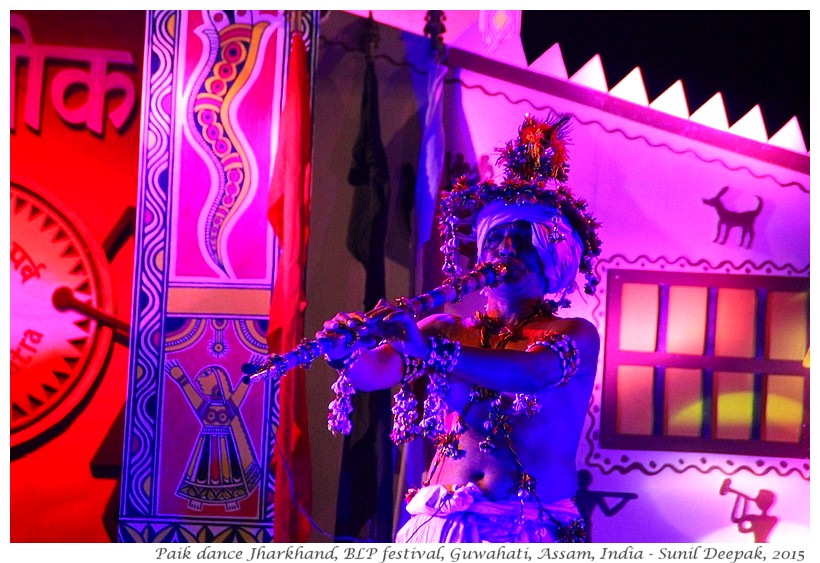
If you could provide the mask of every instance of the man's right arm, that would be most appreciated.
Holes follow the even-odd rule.
[[[429,356],[430,350],[426,335],[439,333],[443,324],[453,321],[450,315],[433,315],[417,322],[405,311],[391,307],[392,312],[362,331],[361,324],[347,329],[359,334],[350,350],[360,356],[349,365],[348,374],[354,388],[363,391],[370,391],[393,387],[403,380],[407,356],[425,360]],[[329,356],[333,358],[345,357],[345,350],[337,346]],[[369,350],[362,344],[375,338],[383,343]],[[332,331],[335,325],[326,325],[326,331]]]

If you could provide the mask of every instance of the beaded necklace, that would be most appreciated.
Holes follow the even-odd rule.
[[[504,414],[501,393],[478,385],[473,385],[470,391],[469,400],[457,417],[449,432],[439,434],[432,439],[437,449],[437,456],[433,468],[424,484],[428,485],[441,460],[440,455],[453,459],[460,459],[465,453],[459,447],[460,436],[469,428],[464,421],[472,405],[489,400],[490,406],[488,417],[483,426],[488,432],[486,436],[479,444],[479,450],[483,453],[490,453],[500,444],[505,444],[512,455],[519,471],[518,488],[517,493],[522,502],[535,495],[536,484],[535,478],[526,471],[512,443],[512,420],[514,416],[522,415],[531,416],[539,412],[540,408],[535,394],[516,393],[512,404],[513,414]],[[490,340],[493,335],[499,335],[501,339],[495,344],[495,349],[505,349],[508,343],[520,338],[523,328],[537,318],[551,314],[551,308],[541,301],[532,313],[512,326],[504,325],[486,313],[475,311],[474,318],[479,329],[481,348],[490,348]]]
[[[487,313],[475,312],[473,317],[479,329],[481,348],[490,348],[490,338],[494,335],[500,336],[500,340],[495,345],[495,349],[504,349],[509,342],[513,340],[521,337],[521,332],[525,326],[534,320],[539,317],[546,317],[552,314],[553,308],[541,300],[536,306],[533,312],[523,319],[512,326],[508,326],[499,322],[499,320],[492,317]]]

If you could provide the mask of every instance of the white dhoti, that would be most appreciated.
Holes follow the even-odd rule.
[[[420,489],[406,507],[412,518],[397,532],[396,543],[576,543],[585,541],[586,533],[583,521],[573,500],[569,498],[549,504],[516,500],[494,501],[486,499],[476,483],[459,486],[432,485]]]

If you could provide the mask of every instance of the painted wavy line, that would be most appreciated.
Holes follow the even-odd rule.
[[[144,166],[143,204],[138,231],[137,262],[140,273],[136,289],[135,313],[138,342],[136,357],[132,362],[131,369],[133,385],[132,402],[129,408],[130,440],[138,440],[140,447],[135,450],[129,449],[123,487],[126,492],[126,513],[136,510],[147,515],[151,509],[151,501],[143,486],[152,475],[154,453],[151,447],[156,441],[154,435],[156,431],[155,417],[157,386],[157,367],[162,359],[157,343],[151,341],[160,324],[161,312],[162,279],[157,267],[157,259],[165,254],[164,223],[167,207],[167,188],[170,152],[171,117],[161,103],[172,93],[172,80],[174,41],[168,30],[168,24],[175,16],[175,12],[153,12],[150,24],[152,32],[151,40],[153,60],[157,63],[149,83],[147,129],[153,136],[154,143],[150,145]]]
[[[139,311],[137,323],[139,338],[139,359],[145,363],[139,368],[143,375],[135,381],[132,396],[137,400],[131,415],[132,431],[139,436],[142,444],[150,444],[154,441],[150,437],[154,430],[153,416],[149,416],[146,402],[156,395],[155,378],[147,375],[153,371],[150,366],[156,366],[160,360],[159,352],[151,339],[159,322],[160,317],[159,313],[161,301],[158,297],[161,286],[148,276],[158,253],[154,247],[156,243],[147,244],[141,261],[142,279],[137,291],[137,299],[141,300],[145,297],[144,307]],[[140,476],[150,475],[150,461],[134,452],[132,459],[131,473],[136,482],[132,484],[135,495],[131,499],[147,511],[146,503],[137,501],[143,497]],[[137,372],[132,369],[132,374]]]
[[[654,148],[664,148],[675,154],[681,155],[690,154],[702,162],[709,164],[717,163],[726,169],[733,172],[742,171],[757,179],[768,179],[782,187],[795,187],[807,194],[811,191],[800,182],[782,182],[770,174],[757,174],[748,167],[744,166],[732,166],[721,159],[704,157],[692,149],[677,149],[666,143],[655,143],[641,135],[630,135],[620,128],[611,129],[606,127],[602,122],[595,120],[584,120],[571,113],[577,123],[584,125],[597,125],[605,132],[609,134],[619,133],[626,139],[630,141],[642,140],[648,146]],[[459,78],[448,78],[444,82],[458,84],[467,89],[479,90],[489,97],[503,97],[512,105],[526,104],[538,111],[549,111],[557,113],[564,113],[549,105],[539,105],[526,98],[513,99],[504,92],[493,92],[481,85],[468,84]]]
[[[654,148],[663,148],[675,154],[681,155],[690,154],[702,162],[709,164],[717,163],[729,171],[736,172],[742,171],[757,179],[767,179],[784,188],[793,187],[797,188],[804,193],[809,194],[811,190],[802,183],[794,181],[788,182],[783,182],[779,180],[772,174],[759,174],[755,172],[750,168],[746,166],[733,166],[718,158],[707,158],[702,156],[694,150],[689,148],[685,149],[677,149],[666,143],[653,143],[647,138],[641,135],[630,135],[620,128],[610,129],[605,126],[600,122],[596,120],[585,121],[575,117],[576,121],[584,125],[596,125],[609,134],[620,133],[626,140],[633,141],[639,140],[644,141],[647,146]]]
[[[769,179],[781,187],[796,187],[806,194],[810,193],[809,188],[799,182],[782,182],[778,180],[771,174],[758,174],[745,166],[732,166],[721,159],[710,159],[702,156],[692,149],[676,149],[665,143],[654,143],[642,135],[631,136],[620,128],[610,129],[598,120],[583,120],[572,114],[576,122],[585,125],[596,125],[609,134],[619,133],[629,141],[641,140],[653,148],[664,148],[675,154],[683,155],[688,153],[704,163],[710,164],[717,163],[732,172],[743,171],[757,179]],[[538,111],[549,111],[563,114],[550,105],[539,105],[527,98],[512,99],[506,92],[494,92],[479,84],[469,84],[459,78],[447,78],[444,83],[453,84],[458,84],[465,88],[479,90],[489,97],[502,97],[513,105],[526,104]],[[382,59],[397,67],[407,68],[420,75],[426,74],[426,70],[420,69],[408,61],[398,61],[384,54],[378,54],[373,59]],[[337,46],[347,51],[361,51],[360,48],[351,47],[339,41],[335,41],[322,37],[323,42],[330,46]]]
[[[150,119],[147,128],[153,140],[153,146],[149,147],[146,157],[145,163],[147,175],[147,183],[154,185],[159,184],[159,177],[167,171],[169,163],[169,150],[170,120],[166,115],[165,123],[155,119]],[[163,114],[162,109],[156,99],[152,98],[149,103],[149,116],[159,116]],[[170,84],[163,83],[159,92],[170,95]],[[144,216],[139,220],[145,220]]]
[[[159,228],[145,245],[144,261],[141,265],[142,274],[138,297],[143,302],[138,324],[140,337],[139,352],[143,375],[137,383],[135,396],[136,406],[132,416],[133,423],[142,440],[141,445],[150,450],[151,444],[157,442],[152,437],[156,430],[156,402],[158,374],[162,374],[160,344],[155,336],[160,333],[162,300],[162,281],[156,274],[156,265],[158,257],[163,256],[164,241]],[[148,500],[142,486],[142,482],[151,476],[151,455],[141,455],[136,458],[132,473],[134,490],[143,501],[140,505],[145,506]],[[157,212],[157,218],[164,215]]]
[[[142,443],[149,444],[154,441],[143,437],[152,434],[155,430],[155,413],[147,408],[147,401],[156,397],[156,373],[161,356],[152,337],[157,331],[160,316],[158,311],[161,300],[156,297],[157,289],[152,290],[145,286],[153,284],[143,284],[138,294],[148,296],[148,307],[144,309],[137,326],[140,333],[138,348],[139,354],[141,376],[134,384],[133,396],[136,402],[132,414],[133,430],[142,432],[143,438]],[[140,473],[137,466],[134,466],[135,474]]]
[[[158,64],[154,74],[150,79],[149,115],[162,115],[170,117],[161,105],[166,96],[171,96],[173,64],[173,43],[162,33],[154,36],[156,40],[153,44],[152,53]],[[157,144],[149,149],[149,154],[168,154],[161,149],[167,149],[167,139],[170,132],[170,118],[163,121],[150,120],[148,125],[156,136],[154,140],[166,143],[161,145]],[[160,126],[160,130],[155,129]]]
[[[131,374],[139,374],[134,383],[131,395],[133,397],[130,411],[131,435],[128,442],[133,444],[135,436],[138,440],[139,448],[129,450],[129,467],[127,472],[130,479],[130,501],[143,511],[149,511],[149,501],[142,487],[143,481],[151,475],[151,456],[150,445],[156,442],[152,437],[156,431],[155,416],[156,378],[156,367],[160,360],[160,355],[152,344],[150,336],[158,323],[152,318],[143,316],[138,325],[141,335],[138,347],[140,351],[135,370],[133,364]],[[157,317],[153,313],[150,317]]]
[[[132,445],[138,444],[137,448],[129,448],[129,469],[128,504],[133,506],[140,514],[151,514],[151,502],[150,497],[145,490],[144,483],[151,478],[154,454],[151,445],[155,443],[153,427],[141,416],[132,417],[134,413],[143,413],[148,409],[149,403],[154,404],[153,395],[149,390],[154,386],[149,386],[147,393],[145,385],[138,387],[133,400],[131,433],[128,438],[128,443]],[[132,511],[128,511],[129,515],[134,515]]]
[[[583,125],[596,125],[609,134],[619,133],[629,141],[641,140],[653,148],[664,148],[675,154],[683,155],[688,153],[704,163],[710,164],[717,163],[732,172],[742,171],[757,179],[769,179],[781,187],[795,187],[805,193],[810,193],[809,188],[799,182],[781,182],[770,174],[758,174],[745,166],[732,166],[721,159],[710,159],[702,156],[692,149],[676,149],[665,143],[654,143],[642,135],[631,136],[620,128],[610,129],[598,120],[583,120],[572,114],[576,121]],[[563,113],[548,105],[539,105],[527,98],[512,99],[506,92],[494,92],[481,85],[469,84],[459,78],[447,78],[444,83],[453,84],[458,84],[465,88],[479,90],[489,97],[502,97],[513,105],[526,104],[538,111],[549,111],[557,113]],[[409,68],[413,72],[422,75],[427,74],[426,70],[420,69],[408,61],[398,61],[385,54],[378,54],[373,59],[382,59],[397,67]],[[322,42],[330,46],[339,47],[349,52],[362,50],[361,48],[351,47],[340,41],[334,41],[322,36]]]
[[[151,473],[153,453],[151,449],[151,444],[155,443],[154,434],[154,426],[145,414],[149,409],[150,405],[156,405],[154,400],[155,392],[152,378],[143,376],[142,380],[135,385],[132,395],[130,413],[130,431],[127,442],[132,446],[128,451],[128,503],[132,505],[142,513],[147,514],[150,510],[150,500],[143,487],[143,483],[150,477]],[[139,362],[136,369],[144,374],[149,371],[145,363]],[[134,448],[135,443],[139,446]]]
[[[723,467],[728,464],[735,465],[730,460],[719,462],[707,463],[701,460],[701,466],[691,461],[676,465],[669,462],[657,463],[653,461],[645,462],[635,461],[626,465],[613,464],[608,468],[602,462],[592,459],[596,453],[598,442],[592,437],[600,422],[590,407],[588,415],[592,422],[584,436],[589,452],[585,459],[586,465],[597,467],[604,474],[618,473],[623,475],[637,470],[647,476],[657,475],[666,468],[678,474],[691,470],[695,470],[703,474],[718,471],[726,475],[735,475],[742,471],[748,471],[758,476],[762,476],[772,472],[784,478],[796,472],[803,480],[809,480],[808,467],[804,470],[799,467],[793,467],[780,469],[775,466],[773,462],[763,462],[759,469],[749,465],[737,465],[730,471]],[[614,457],[624,455],[622,450],[615,449],[610,451]],[[660,455],[674,455],[670,452],[654,452]],[[691,452],[690,455],[703,455],[698,452]],[[604,455],[599,450],[597,455]]]

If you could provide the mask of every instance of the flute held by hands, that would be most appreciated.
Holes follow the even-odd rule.
[[[506,272],[506,266],[501,262],[480,264],[471,272],[447,282],[431,291],[411,299],[402,297],[395,300],[395,306],[411,313],[416,319],[442,305],[459,301],[465,296],[487,286],[494,287],[500,284]],[[272,378],[278,380],[290,370],[298,366],[307,367],[316,359],[341,343],[340,339],[350,344],[357,335],[352,331],[341,331],[330,334],[323,332],[314,340],[305,339],[289,353],[268,355],[262,363],[246,363],[242,368],[244,375],[242,380],[246,383],[255,383]],[[383,308],[377,307],[364,315],[366,319],[366,325],[380,322]]]

